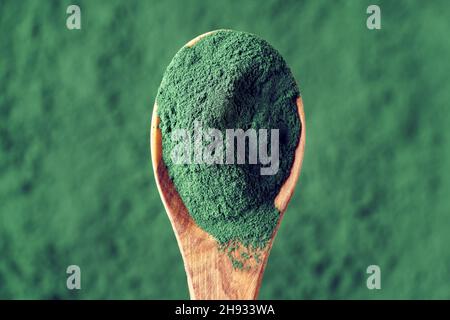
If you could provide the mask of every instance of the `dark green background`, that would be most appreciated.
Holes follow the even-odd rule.
[[[299,83],[304,100],[307,123],[307,147],[300,181],[279,232],[268,265],[260,295],[262,299],[385,298],[450,298],[450,138],[449,134],[450,64],[450,4],[446,1],[169,1],[27,1],[0,0],[0,298],[92,298],[143,299],[188,298],[186,279],[176,241],[158,195],[152,174],[149,149],[149,129],[153,102],[164,70],[178,49],[196,35],[219,28],[228,28],[252,32],[269,41],[286,59]],[[82,12],[82,31],[66,30],[66,8],[71,2],[80,5]],[[366,7],[375,2],[382,9],[382,30],[372,32],[366,28]],[[67,291],[65,268],[71,264],[80,265],[82,272],[82,291]],[[382,272],[382,289],[371,291],[366,288],[366,267],[372,264],[380,265]]]

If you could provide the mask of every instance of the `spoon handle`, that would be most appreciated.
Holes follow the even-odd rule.
[[[268,251],[264,251],[261,255],[259,264],[253,263],[250,267],[250,263],[246,263],[241,269],[234,267],[226,250],[222,251],[218,250],[217,242],[197,227],[189,227],[186,231],[186,235],[181,235],[179,244],[183,257],[191,299],[210,299],[221,300],[234,299],[247,300],[256,299],[259,291],[267,258]]]

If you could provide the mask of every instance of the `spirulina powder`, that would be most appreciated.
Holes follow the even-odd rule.
[[[274,205],[274,200],[284,182],[289,175],[300,133],[300,123],[297,112],[296,99],[299,95],[299,91],[292,75],[281,55],[265,41],[250,33],[222,30],[205,37],[192,47],[183,47],[175,56],[166,70],[157,96],[158,112],[162,137],[163,160],[167,167],[171,179],[194,221],[203,229],[213,236],[220,244],[239,243],[247,247],[263,248],[272,235],[280,214]],[[216,128],[225,134],[225,130],[230,128],[253,129],[279,129],[279,169],[275,175],[260,175],[261,164],[208,164],[204,163],[176,164],[171,157],[171,152],[180,142],[172,140],[172,134],[178,129],[185,129],[193,131],[195,122],[200,122],[203,128]],[[191,148],[193,158],[195,148]]]

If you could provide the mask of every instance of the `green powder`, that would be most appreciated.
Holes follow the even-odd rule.
[[[223,30],[214,33],[202,39],[194,47],[184,47],[176,54],[166,71],[159,89],[157,99],[163,148],[163,159],[173,182],[194,221],[203,229],[216,238],[220,244],[240,243],[247,247],[263,248],[271,237],[279,219],[279,212],[274,205],[274,200],[285,180],[289,176],[295,150],[299,139],[300,123],[297,112],[296,102],[299,92],[293,76],[280,54],[265,41],[251,34],[240,32]],[[260,175],[261,164],[211,164],[175,164],[171,158],[171,151],[178,144],[172,141],[171,135],[175,129],[193,129],[196,120],[201,122],[203,128],[217,128],[225,135],[225,129],[279,129],[279,169],[276,175]],[[236,266],[241,264],[235,261]]]

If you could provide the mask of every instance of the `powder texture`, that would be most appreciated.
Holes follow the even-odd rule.
[[[235,242],[258,248],[263,247],[271,237],[279,219],[279,213],[274,204],[274,200],[284,182],[289,175],[300,132],[300,124],[295,101],[299,94],[298,88],[290,71],[280,54],[265,41],[251,34],[226,30],[222,30],[205,37],[192,47],[183,47],[175,56],[166,71],[157,95],[158,112],[162,134],[163,158],[168,170],[170,177],[193,219],[199,226],[217,239],[220,244]],[[174,164],[170,156],[172,150],[176,144],[171,140],[171,133],[176,129],[186,129],[193,130],[194,120],[201,121],[203,127],[220,129],[225,138],[225,129],[279,129],[279,140],[280,166],[277,174],[264,176],[260,174],[261,165],[193,164],[180,165]]]

